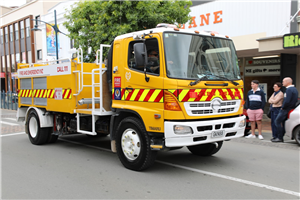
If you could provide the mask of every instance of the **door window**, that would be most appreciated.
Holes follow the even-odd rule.
[[[148,39],[145,41],[147,52],[147,57],[146,72],[149,73],[156,75],[159,75],[160,61],[159,53],[158,42],[156,38],[150,38],[152,39]],[[130,69],[139,71],[143,73],[144,71],[144,67],[138,66],[135,65],[134,48],[133,49],[134,44],[141,42],[143,41],[134,41],[129,44],[128,62],[128,66]]]

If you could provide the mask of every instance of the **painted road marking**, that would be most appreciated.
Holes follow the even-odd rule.
[[[25,132],[19,132],[21,133],[16,133],[8,134],[0,135],[0,137],[5,137],[12,136],[25,134]]]
[[[278,192],[289,194],[295,196],[300,197],[300,193],[284,189],[267,185],[250,181],[237,178],[220,174],[215,173],[201,170],[184,166],[171,163],[169,163],[161,161],[156,161],[156,162],[170,166],[175,167],[186,170],[204,174],[212,176],[229,180],[241,183],[258,187],[267,189]]]
[[[13,121],[15,121],[16,123],[17,119],[15,118],[4,118],[2,119],[7,119]]]
[[[300,197],[300,193],[288,190],[259,183],[242,179],[237,178],[233,177],[206,171],[188,167],[171,163],[160,161],[157,160],[156,162],[170,166],[175,167],[186,170],[204,174],[233,181],[249,185],[267,189],[270,190],[287,194],[295,196]],[[63,139],[59,139],[66,142],[83,146],[92,148],[97,149],[108,152],[111,152],[111,150],[103,148],[90,145],[86,145],[81,143],[67,140]]]
[[[258,187],[263,188],[277,192],[279,192],[295,196],[300,197],[300,193],[272,186],[255,182],[237,178],[220,174],[197,169],[180,165],[175,164],[157,160],[156,162],[162,164],[178,168],[190,171],[208,175],[224,179],[241,183],[249,185]],[[68,140],[59,138],[59,140],[78,145],[87,147],[104,151],[109,152],[111,152],[111,150],[103,148],[90,145],[83,144],[81,143]],[[17,135],[23,134],[26,132],[20,132],[22,133],[18,133],[3,135],[1,135],[1,137]]]
[[[14,126],[19,126],[19,124],[12,123],[3,121],[0,121],[0,123],[9,125]]]

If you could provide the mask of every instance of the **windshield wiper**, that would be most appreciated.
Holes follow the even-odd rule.
[[[228,81],[229,81],[236,86],[240,84],[239,83],[234,81],[222,76],[212,75],[213,76],[224,79]]]
[[[190,82],[189,86],[190,85],[191,86],[195,85],[201,81],[205,78],[208,79],[208,76],[212,76],[210,75],[204,75],[203,77],[199,78],[194,81]]]

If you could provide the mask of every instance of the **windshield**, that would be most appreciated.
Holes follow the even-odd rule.
[[[207,79],[222,79],[222,77],[232,80],[240,79],[240,74],[237,57],[233,43],[231,40],[206,36],[191,35],[178,33],[164,33],[164,42],[166,59],[167,73],[168,77],[186,79],[197,79],[206,76]]]

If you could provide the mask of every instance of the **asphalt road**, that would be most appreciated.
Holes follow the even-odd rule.
[[[124,168],[118,159],[117,155],[110,151],[109,137],[95,139],[84,135],[72,135],[61,137],[56,143],[39,146],[33,145],[29,142],[28,136],[24,132],[24,127],[23,123],[12,121],[16,111],[1,110],[1,199],[8,199],[296,199],[300,198],[299,147],[293,140],[282,144],[275,144],[266,139],[262,141],[255,139],[249,139],[241,138],[225,142],[221,150],[212,157],[200,157],[192,155],[186,148],[167,152],[159,152],[157,160],[154,166],[143,172],[135,172]],[[264,132],[263,137],[268,138],[270,134]]]

